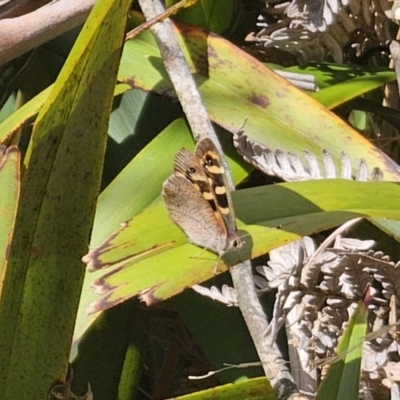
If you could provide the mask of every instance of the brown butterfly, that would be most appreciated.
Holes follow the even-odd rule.
[[[197,245],[211,250],[221,255],[228,251],[241,247],[243,243],[242,238],[238,235],[235,220],[232,201],[226,175],[221,162],[221,156],[214,144],[209,138],[204,138],[197,144],[194,154],[185,149],[181,149],[174,159],[174,172],[163,184],[163,196],[172,221],[182,229],[188,237],[189,241]]]

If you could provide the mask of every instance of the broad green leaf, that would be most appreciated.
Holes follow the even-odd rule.
[[[368,308],[365,303],[360,302],[357,309],[351,318],[349,324],[340,341],[337,349],[338,359],[331,365],[325,378],[322,382],[317,394],[317,399],[324,400],[339,400],[343,399],[356,400],[359,398],[359,389],[361,366],[361,361],[363,350],[363,344],[368,326]]]
[[[153,204],[160,205],[160,196],[162,188],[162,184],[172,172],[173,159],[178,151],[182,148],[194,149],[194,141],[185,122],[181,119],[173,122],[139,153],[99,196],[91,241],[91,249],[98,245],[120,228],[122,224],[144,211]],[[82,292],[82,297],[78,313],[76,326],[75,339],[79,338],[88,327],[94,319],[93,316],[86,316],[86,308],[98,298],[91,287],[94,280],[104,274],[103,270],[86,275]],[[224,147],[228,154],[233,156],[228,159],[233,177],[236,182],[240,181],[248,174],[241,164],[233,159],[241,160],[231,145]],[[145,220],[144,224],[148,229],[149,240],[152,235],[150,221]],[[125,253],[126,258],[131,255],[130,249],[121,249],[121,254]],[[157,232],[160,221],[156,220],[153,231]]]
[[[277,398],[274,392],[266,378],[255,378],[243,382],[231,384],[223,385],[210,389],[197,392],[192,394],[181,396],[174,398],[177,400],[228,400],[236,399],[269,400],[274,400]]]
[[[129,90],[122,95],[119,107],[114,110],[111,115],[109,127],[109,135],[116,143],[120,144],[127,139],[128,135],[131,135],[134,130],[135,123],[138,120],[149,94],[145,92],[137,90]]]
[[[183,119],[172,124],[152,142],[141,151],[124,169],[101,194],[98,201],[92,236],[91,245],[96,245],[128,219],[144,210],[155,201],[159,199],[163,182],[172,171],[159,167],[165,165],[172,165],[172,161],[179,148],[193,146],[193,140]]]
[[[0,141],[4,141],[6,137],[22,127],[26,124],[32,122],[33,117],[35,117],[44,103],[48,97],[52,87],[49,87],[16,111],[3,121],[0,124]]]
[[[240,310],[236,307],[227,307],[223,304],[206,297],[200,296],[193,290],[189,289],[168,301],[171,306],[177,310],[205,356],[215,370],[223,369],[226,362],[232,365],[241,365],[245,361],[251,361],[243,368],[229,368],[218,374],[219,383],[237,382],[241,380],[264,376],[264,372],[261,363],[257,363],[258,356],[251,337]],[[230,274],[224,274],[207,283],[221,287],[222,284],[230,284]],[[233,347],[236,352],[231,352]]]
[[[355,161],[364,158],[371,167],[379,167],[384,173],[386,179],[398,180],[399,167],[391,160],[349,126],[313,99],[296,88],[255,59],[226,40],[194,27],[183,26],[174,30],[194,76],[202,98],[212,120],[231,132],[236,130],[248,117],[245,129],[248,136],[269,148],[295,152],[301,156],[304,149],[319,155],[323,149],[328,149],[337,161],[343,149]],[[172,95],[172,88],[163,66],[162,60],[154,40],[149,31],[145,32],[125,45],[119,73],[119,79],[133,86],[168,96]]]
[[[396,80],[396,75],[393,70],[378,68],[374,69],[360,66],[348,65],[341,65],[326,63],[321,63],[317,64],[312,64],[304,66],[296,66],[283,69],[278,67],[283,70],[303,74],[312,74],[316,79],[316,83],[321,90],[315,93],[309,93],[309,95],[320,102],[329,109],[336,107],[384,85]]]
[[[355,110],[360,110],[365,111],[361,114],[363,114],[365,119],[370,120],[366,116],[366,112],[371,113],[384,119],[394,126],[396,129],[400,129],[400,114],[399,110],[384,106],[368,100],[359,98],[361,99],[357,99],[350,103],[351,108]]]
[[[304,149],[312,152],[318,157],[326,148],[337,161],[341,152],[345,150],[352,160],[353,169],[357,166],[360,159],[365,159],[370,169],[377,166],[383,171],[385,180],[399,181],[400,167],[366,139],[321,105],[277,75],[262,64],[227,41],[196,28],[185,26],[175,31],[198,86],[200,92],[211,119],[231,132],[236,130],[248,116],[245,132],[249,137],[268,148],[294,152],[301,157]],[[137,87],[167,96],[172,96],[172,88],[165,72],[159,52],[152,36],[145,32],[134,40],[127,43],[125,47],[119,74],[120,79]],[[361,73],[353,75],[352,86],[349,90],[365,90],[359,86],[366,87],[370,90],[394,78],[392,73],[383,71],[369,74]],[[376,225],[396,238],[400,238],[400,224],[393,222],[389,228],[384,221],[373,221]],[[353,73],[345,71],[347,77]]]
[[[194,5],[180,10],[180,12],[173,18],[200,27],[219,34],[225,33],[233,28],[239,21],[242,16],[242,6],[238,0],[227,0],[223,1],[205,0],[198,0]],[[178,2],[175,0],[167,0],[166,4],[168,7]]]
[[[396,77],[394,71],[381,71],[374,73],[368,73],[363,76],[359,76],[347,81],[334,85],[311,94],[312,97],[322,103],[326,107],[330,109],[334,108],[358,97],[363,94],[367,93],[388,83],[395,81]]]
[[[95,202],[99,189],[108,122],[130,0],[99,0],[93,9],[65,65],[44,104],[37,119],[24,163],[26,168],[22,181],[20,201],[0,305],[0,399],[45,399],[52,384],[66,375],[71,340],[84,272],[81,256],[85,251],[93,220]]]
[[[137,321],[146,324],[146,317],[140,308],[133,301],[124,305],[105,312],[95,321],[89,335],[80,342],[78,355],[71,367],[74,371],[73,392],[81,394],[86,393],[89,381],[93,394],[93,399],[97,400],[119,399],[117,400],[135,399],[134,391],[141,387],[137,383],[146,364],[144,357],[148,349],[148,329],[144,333]]]
[[[26,125],[33,122],[41,108],[47,99],[52,89],[53,85],[51,85],[21,107],[0,123],[0,141],[2,141],[9,135]],[[114,95],[116,96],[123,93],[132,88],[125,84],[118,84],[115,88]]]
[[[246,242],[244,247],[239,251],[226,254],[218,265],[219,271],[225,270],[229,265],[264,254],[272,249],[304,236],[337,226],[351,219],[359,217],[382,217],[399,220],[400,216],[398,201],[400,194],[400,186],[394,183],[371,182],[365,183],[342,180],[321,180],[316,181],[292,183],[241,190],[233,193],[239,229]],[[204,251],[200,256],[201,249],[189,243],[181,230],[170,221],[164,204],[156,204],[135,217],[99,246],[91,251],[85,259],[91,269],[111,267],[93,284],[102,297],[90,305],[89,312],[96,312],[113,306],[130,298],[138,295],[149,305],[166,299],[197,283],[200,283],[214,276],[214,269],[218,258],[214,253]]]
[[[109,129],[109,137],[103,173],[102,184],[104,188],[112,182],[126,165],[170,123],[174,120],[182,115],[181,108],[178,103],[174,103],[167,99],[152,93],[143,91],[138,89],[134,90],[130,89],[114,100],[114,105],[110,120]],[[151,117],[157,113],[157,118]]]
[[[118,228],[120,224],[126,221],[144,210],[154,202],[159,201],[162,188],[162,184],[172,171],[173,160],[177,152],[182,148],[194,149],[194,142],[186,123],[181,119],[173,122],[134,158],[101,194],[98,201],[91,242],[91,246],[97,245]],[[232,173],[238,182],[246,176],[245,169],[236,163],[231,162]],[[238,154],[234,154],[238,160]]]
[[[14,93],[10,95],[10,96],[5,103],[3,107],[0,107],[0,122],[7,118],[8,116],[12,114],[15,108],[16,98],[16,94]]]
[[[0,218],[1,222],[0,237],[0,299],[2,289],[3,281],[7,265],[7,258],[11,239],[14,229],[15,219],[20,190],[20,154],[18,149],[15,145],[8,148],[4,146],[0,146],[0,180],[2,189],[0,192]]]

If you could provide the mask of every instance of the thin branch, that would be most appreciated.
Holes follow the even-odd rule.
[[[303,270],[307,271],[312,265],[317,257],[319,257],[332,243],[336,238],[351,227],[359,222],[364,218],[356,218],[346,222],[339,227],[327,237],[314,253],[312,255],[305,265],[304,264]]]
[[[223,153],[213,127],[208,117],[208,113],[203,104],[195,82],[192,76],[183,54],[174,35],[171,21],[168,19],[158,23],[151,28],[162,56],[165,67],[187,119],[196,142],[203,138],[210,137],[222,155]],[[140,7],[147,20],[150,20],[165,12],[163,6],[159,0],[155,1],[139,0]],[[230,189],[234,190],[233,180],[229,172],[227,175]],[[222,161],[225,171],[229,171],[225,157],[222,157]]]
[[[238,304],[253,340],[266,375],[281,400],[292,398],[293,394],[298,393],[297,388],[282,356],[277,347],[268,345],[265,335],[268,325],[267,320],[257,297],[253,281],[250,262],[249,261],[230,268],[233,283],[237,292]],[[166,20],[157,24],[151,28],[160,49],[166,69],[169,75],[187,118],[195,138],[197,140],[206,136],[211,137],[217,145],[218,142],[192,76],[177,42],[173,34],[172,26],[170,20]],[[146,19],[151,19],[164,12],[163,8],[159,0],[138,0]]]
[[[192,5],[198,1],[196,0],[180,0],[179,2],[174,4],[160,14],[158,14],[154,17],[148,20],[135,28],[126,34],[126,40],[129,40],[135,37],[142,32],[147,29],[148,29],[158,22],[160,22],[167,18],[168,18],[180,11],[183,8],[188,7]]]
[[[35,10],[50,2],[52,0],[7,0],[5,2],[0,0],[0,19],[8,18],[12,18],[26,14]]]
[[[168,19],[158,23],[151,28],[162,55],[164,64],[189,123],[196,142],[205,137],[210,137],[217,146],[220,146],[206,110],[203,104],[195,83],[178,43],[174,35],[170,20]],[[147,20],[154,18],[165,11],[160,1],[154,1],[140,0],[139,4]]]
[[[279,400],[291,399],[299,392],[288,369],[285,361],[280,351],[275,343],[271,345],[266,337],[268,326],[267,318],[260,304],[255,290],[253,278],[249,262],[236,265],[230,268],[232,279],[237,295],[238,304],[256,349],[266,376],[269,380],[276,393]]]
[[[94,4],[96,0],[56,0],[34,11],[16,18],[9,18],[0,20],[0,66],[43,44],[83,23]]]
[[[390,45],[389,47],[393,62],[394,62],[395,69],[399,90],[400,92],[400,45],[398,41],[393,40]]]

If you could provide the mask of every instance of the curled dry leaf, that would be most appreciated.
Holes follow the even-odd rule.
[[[91,390],[90,384],[88,384],[88,388],[87,393],[82,396],[75,395],[71,390],[71,386],[73,378],[73,371],[71,367],[70,371],[70,375],[68,379],[64,383],[56,384],[50,389],[48,396],[48,400],[93,400],[93,394]]]
[[[338,178],[361,181],[374,180],[382,180],[382,172],[377,168],[373,169],[372,173],[369,175],[368,167],[365,160],[361,159],[357,167],[357,173],[354,178],[352,174],[352,164],[348,155],[343,151],[341,155],[341,166],[340,171],[336,170],[332,157],[327,150],[323,151],[322,163],[325,171],[321,170],[317,157],[312,153],[308,151],[304,151],[304,156],[308,164],[306,167],[295,153],[286,153],[280,150],[272,150],[267,148],[245,135],[243,129],[239,129],[233,136],[234,145],[240,155],[249,163],[267,175],[277,176],[287,182],[302,181],[313,179]]]

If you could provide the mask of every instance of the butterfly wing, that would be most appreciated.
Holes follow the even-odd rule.
[[[232,245],[229,247],[237,247],[242,244],[242,240],[237,233],[233,204],[230,192],[229,185],[224,168],[221,161],[221,155],[210,138],[204,138],[196,145],[195,155],[197,159],[199,159],[203,170],[211,186],[211,191],[214,195],[214,200],[217,207],[227,229],[228,235],[228,242]]]
[[[197,157],[186,149],[182,149],[176,156],[174,162],[174,170],[177,175],[182,176],[189,180],[202,195],[202,196],[208,203],[212,210],[217,221],[227,233],[226,226],[223,218],[219,211],[219,208],[214,194],[212,185]]]
[[[221,254],[225,251],[227,244],[227,234],[225,226],[220,224],[216,218],[212,209],[204,198],[200,190],[185,176],[181,175],[178,171],[165,181],[162,193],[172,221],[178,225],[185,233],[188,237],[190,242]]]

